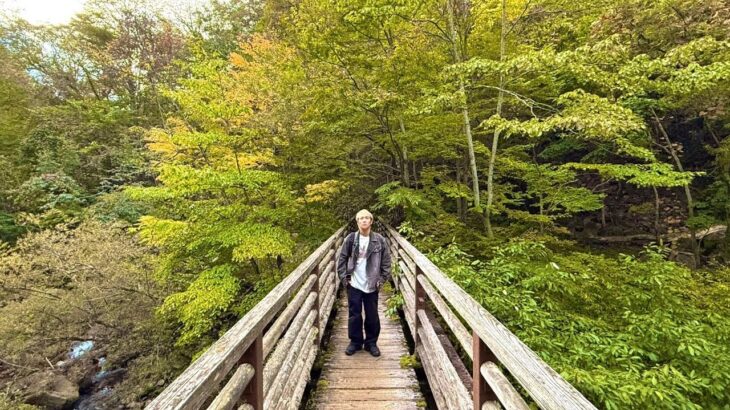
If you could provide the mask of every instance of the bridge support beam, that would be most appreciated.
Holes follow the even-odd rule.
[[[254,410],[263,410],[264,397],[263,386],[264,367],[263,348],[263,335],[259,334],[241,358],[238,364],[249,363],[254,369],[254,374],[243,393],[241,398],[241,402],[250,404]]]
[[[481,373],[481,367],[483,363],[488,362],[496,363],[497,359],[488,347],[480,338],[476,332],[472,331],[472,343],[473,363],[472,380],[473,410],[481,410],[485,402],[492,401],[496,402],[497,398],[496,394],[485,380]]]

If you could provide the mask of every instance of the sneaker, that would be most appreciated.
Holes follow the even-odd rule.
[[[361,350],[362,350],[362,345],[358,345],[353,343],[350,343],[346,349],[345,352],[345,354],[349,356],[354,354],[356,351]]]
[[[372,356],[376,357],[380,356],[380,351],[377,345],[372,345],[365,349],[368,351],[369,351]]]

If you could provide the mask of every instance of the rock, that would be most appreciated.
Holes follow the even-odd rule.
[[[32,374],[23,379],[20,383],[25,387],[25,396],[24,400],[26,403],[51,409],[62,409],[70,407],[79,397],[79,387],[63,375],[56,374],[51,371],[46,371]]]
[[[681,251],[677,253],[676,262],[684,265],[692,269],[697,269],[697,262],[695,258],[693,253],[689,252],[683,252]]]
[[[81,391],[85,391],[91,388],[94,381],[94,376],[97,370],[97,367],[94,359],[88,356],[74,361],[66,370],[66,374],[69,380],[79,386]]]
[[[123,379],[127,372],[123,367],[122,369],[117,369],[110,371],[105,372],[97,377],[97,379],[99,382],[99,388],[109,387],[118,383]]]

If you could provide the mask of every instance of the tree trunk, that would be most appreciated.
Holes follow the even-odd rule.
[[[463,76],[459,75],[459,90],[462,96],[462,113],[465,133],[467,141],[469,159],[472,178],[472,185],[474,200],[474,207],[480,209],[480,197],[479,182],[476,164],[470,120],[466,93]],[[459,51],[457,41],[457,34],[454,19],[454,8],[452,0],[447,0],[448,16],[452,47],[455,63],[460,63],[463,59]]]
[[[659,243],[659,245],[663,245],[663,241],[660,234],[660,199],[658,191],[656,187],[652,187],[655,199],[655,215],[654,226],[655,234],[657,239],[657,243]]]
[[[670,139],[655,111],[651,109],[652,114],[657,125],[658,130],[665,140],[668,145],[668,149],[675,163],[676,168],[681,172],[685,172],[680,160],[676,152],[673,147]],[[696,262],[696,266],[701,266],[700,253],[700,248],[696,236],[696,229],[689,227],[693,251]],[[689,184],[685,184],[683,187],[687,202],[688,216],[690,220],[694,217],[694,204],[690,189]]]
[[[495,129],[493,136],[489,166],[487,177],[487,194],[486,217],[487,233],[489,238],[493,238],[493,232],[491,226],[491,216],[494,190],[493,186],[494,170],[497,154],[500,133]],[[502,0],[501,5],[501,21],[500,44],[500,62],[504,61],[505,55],[506,19],[506,0]],[[501,116],[504,94],[503,90],[504,86],[504,75],[500,72],[499,83],[499,87],[496,112],[497,116]],[[541,232],[542,230],[542,222],[541,224]]]
[[[408,162],[408,156],[406,146],[402,146],[402,156],[403,164],[402,169],[403,173],[402,174],[403,182],[405,187],[410,187],[410,180]],[[405,135],[405,130],[404,123],[402,117],[399,117],[399,122],[401,133]]]
[[[464,205],[463,198],[457,196],[456,200],[457,210],[457,214],[461,222],[465,222],[464,213]],[[456,179],[458,184],[462,183],[461,167],[459,165],[459,160],[456,163]]]

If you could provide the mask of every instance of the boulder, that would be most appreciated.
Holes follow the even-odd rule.
[[[60,409],[69,408],[79,397],[79,387],[63,375],[57,374],[52,371],[45,371],[32,374],[23,379],[21,383],[25,388],[25,396],[24,400],[26,403],[50,409]]]

